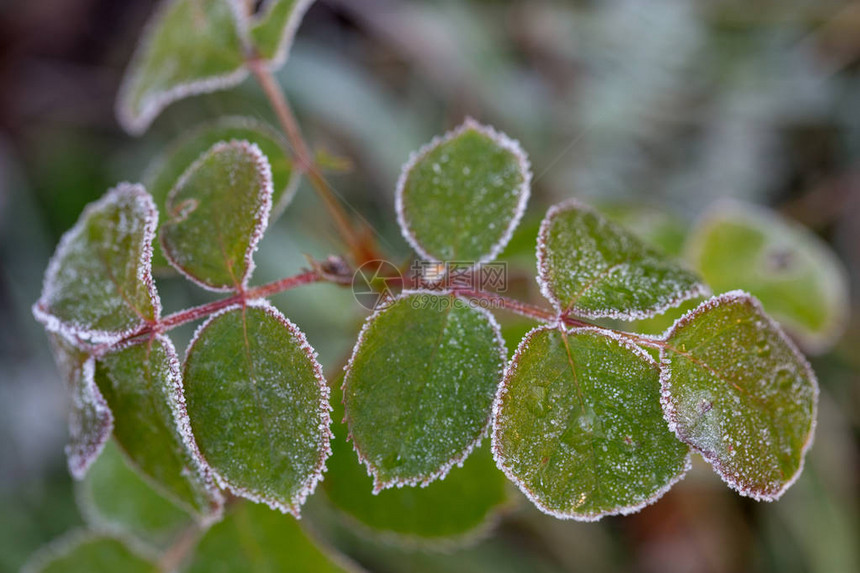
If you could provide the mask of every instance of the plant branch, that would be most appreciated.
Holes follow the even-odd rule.
[[[323,268],[319,267],[301,273],[242,291],[221,299],[179,311],[168,315],[155,322],[146,324],[134,332],[116,342],[95,347],[91,351],[96,355],[101,355],[117,345],[133,339],[165,332],[184,324],[204,318],[231,306],[244,304],[251,300],[265,298],[300,286],[317,282],[328,282],[341,285],[351,285],[351,275],[326,273]]]
[[[605,327],[566,315],[559,315],[551,310],[497,294],[481,290],[461,289],[455,288],[452,293],[470,298],[490,302],[498,307],[523,316],[547,323],[560,322],[571,327],[587,327],[600,328],[604,330],[609,330],[632,341],[636,344],[653,348],[659,348],[667,346],[664,341],[650,337],[629,332]]]
[[[200,527],[193,523],[180,533],[173,544],[165,551],[158,563],[159,570],[168,573],[177,571],[190,553],[196,545],[201,533]]]
[[[334,191],[322,174],[315,162],[304,139],[294,114],[280,86],[265,63],[258,58],[250,57],[247,64],[261,87],[294,151],[294,157],[300,170],[305,173],[316,191],[321,198],[334,221],[340,234],[358,265],[377,257],[369,252],[356,232]]]

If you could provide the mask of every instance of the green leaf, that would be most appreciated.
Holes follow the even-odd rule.
[[[707,289],[693,273],[670,261],[653,249],[645,245],[631,234],[577,201],[569,200],[551,208],[544,219],[538,238],[538,279],[543,295],[561,312],[592,318],[606,317],[627,320],[647,318],[679,304],[685,300],[706,294]]]
[[[243,290],[254,268],[253,255],[268,223],[272,197],[272,177],[268,162],[258,147],[245,141],[231,141],[227,143],[217,143],[198,159],[183,175],[166,200],[167,219],[160,228],[161,247],[170,264],[186,277],[205,288],[217,291]]]
[[[498,465],[542,511],[559,518],[589,521],[608,515],[632,513],[655,501],[684,475],[689,466],[688,448],[671,433],[661,413],[659,371],[657,364],[639,348],[613,332],[594,328],[578,328],[567,331],[558,326],[541,326],[533,330],[522,340],[507,370],[494,404],[493,449]]]
[[[132,551],[125,542],[110,535],[76,532],[50,544],[33,556],[22,571],[29,573],[158,573],[158,568],[154,563]]]
[[[753,297],[739,290],[710,299],[678,321],[665,335],[666,345],[661,349],[663,406],[666,418],[679,438],[700,452],[728,484],[742,494],[761,500],[776,500],[801,473],[805,453],[811,445],[816,415],[818,388],[814,373],[794,345],[765,313]]]
[[[271,222],[280,215],[292,199],[300,179],[298,170],[294,169],[288,153],[288,143],[277,131],[267,124],[252,118],[235,116],[222,118],[196,127],[175,142],[146,169],[144,181],[158,208],[164,211],[169,192],[175,187],[181,176],[201,155],[217,143],[235,140],[245,140],[258,146],[270,163],[273,188]],[[156,245],[153,261],[154,268],[161,269],[169,265],[161,252],[160,246]]]
[[[330,451],[329,390],[314,352],[299,329],[274,308],[263,302],[256,302],[245,307],[231,307],[213,316],[200,327],[187,351],[184,375],[188,415],[198,444],[221,486],[240,496],[298,515],[300,507],[319,481]]]
[[[258,53],[263,59],[270,60],[270,66],[274,69],[278,69],[283,66],[287,59],[288,53],[304,14],[312,4],[314,0],[266,0],[252,19],[250,32],[253,43]]]
[[[488,127],[468,118],[460,127],[432,141],[412,155],[405,165],[397,185],[396,196],[398,219],[404,237],[423,258],[432,261],[470,261],[478,264],[494,259],[508,242],[524,211],[530,192],[531,173],[529,162],[519,143]]]
[[[446,475],[455,464],[460,464],[480,441],[489,423],[493,396],[505,363],[506,351],[495,319],[483,309],[471,307],[469,302],[446,293],[413,292],[405,294],[370,317],[365,323],[347,367],[343,386],[346,417],[354,447],[374,478],[374,491],[394,486],[427,484]]]
[[[134,469],[129,466],[115,442],[109,440],[102,454],[93,465],[85,478],[75,486],[76,498],[81,512],[88,524],[95,529],[121,532],[159,547],[165,547],[174,542],[176,535],[191,524],[191,517],[165,498],[148,484]]]
[[[229,88],[241,82],[248,74],[245,64],[247,21],[242,3],[234,0],[165,0],[157,9],[146,25],[136,51],[127,69],[118,95],[116,112],[120,124],[131,134],[142,134],[159,113],[172,102],[190,96]]]
[[[213,482],[210,471],[200,453],[188,426],[177,355],[171,340],[162,334],[146,340],[123,344],[100,358],[97,363],[95,380],[115,416],[114,437],[134,465],[164,495],[206,523],[218,518],[223,501]]]
[[[633,234],[646,244],[655,248],[664,254],[673,257],[680,257],[683,253],[683,247],[687,232],[685,223],[669,211],[644,204],[612,202],[598,205],[600,212],[612,221]]]
[[[492,526],[499,509],[509,501],[506,477],[497,469],[487,446],[478,448],[460,468],[453,468],[444,480],[434,482],[425,487],[409,487],[388,489],[373,494],[373,481],[361,464],[357,462],[346,439],[347,425],[335,422],[334,426],[333,451],[322,486],[328,497],[337,508],[373,532],[382,533],[385,539],[395,538],[409,544],[444,543],[446,547],[452,542],[473,540]],[[343,418],[343,408],[338,400],[333,400],[334,407],[333,418],[338,420]]]
[[[323,549],[303,530],[294,518],[280,514],[264,506],[243,502],[232,507],[223,521],[211,527],[199,542],[189,568],[189,573],[262,573],[289,572],[339,573],[359,570],[342,556],[327,548]]]
[[[69,340],[56,333],[49,333],[49,339],[54,357],[61,375],[67,385],[71,399],[68,421],[69,429],[69,443],[65,449],[69,470],[72,476],[78,479],[82,479],[92,464],[99,456],[113,429],[114,419],[108,405],[94,381],[95,362],[93,358],[73,345]]]
[[[803,347],[812,352],[821,352],[830,347],[844,331],[849,313],[847,273],[843,265],[827,245],[807,229],[772,212],[749,205],[724,204],[710,211],[699,221],[689,239],[687,251],[688,259],[718,293],[738,288],[749,292],[758,298],[766,310],[797,338]]]
[[[103,198],[87,207],[73,228],[63,236],[46,271],[42,294],[33,308],[34,315],[49,331],[58,332],[71,339],[80,338],[93,343],[115,342],[158,318],[161,308],[151,274],[151,245],[157,224],[158,215],[150,197],[140,185],[123,183],[108,192]]]

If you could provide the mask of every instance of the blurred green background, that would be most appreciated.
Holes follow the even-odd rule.
[[[535,177],[530,208],[508,255],[515,290],[540,303],[534,282],[533,249],[536,224],[549,204],[573,195],[601,205],[633,202],[691,223],[717,199],[729,197],[767,206],[809,228],[832,247],[849,271],[852,314],[846,332],[831,351],[811,358],[822,388],[816,441],[801,479],[776,504],[758,503],[732,493],[698,457],[693,471],[665,497],[639,514],[583,524],[554,520],[524,503],[507,513],[491,535],[474,546],[444,553],[409,550],[346,535],[334,541],[344,551],[371,571],[440,571],[845,572],[860,571],[860,314],[860,3],[840,0],[691,0],[495,1],[319,0],[308,12],[287,65],[279,74],[309,141],[321,152],[351,160],[352,168],[329,175],[334,186],[349,205],[374,225],[383,249],[400,261],[410,255],[393,216],[393,190],[401,165],[413,149],[470,115],[519,139],[531,157]],[[138,181],[147,165],[171,140],[206,119],[236,113],[272,121],[267,103],[250,80],[230,92],[187,99],[168,108],[145,136],[135,139],[121,132],[112,114],[117,87],[142,26],[155,5],[151,0],[3,0],[0,4],[0,571],[16,571],[34,549],[82,523],[64,461],[66,395],[50,358],[46,337],[28,310],[40,293],[42,273],[58,239],[76,220],[83,207],[120,180]],[[299,271],[306,254],[319,258],[343,251],[319,201],[304,181],[294,202],[269,231],[258,255],[257,284]],[[277,296],[274,302],[308,334],[328,373],[335,372],[345,360],[364,315],[347,290],[319,284]],[[157,282],[167,313],[212,298],[178,278],[166,276]],[[177,346],[183,347],[194,328],[176,330]],[[505,318],[510,332],[522,332],[523,323]]]

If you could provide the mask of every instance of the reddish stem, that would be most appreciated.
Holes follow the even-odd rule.
[[[374,254],[375,249],[369,247],[356,232],[331,186],[323,176],[315,163],[312,155],[302,135],[300,127],[284,94],[265,62],[255,57],[249,57],[247,61],[249,68],[259,83],[292,147],[298,168],[305,173],[316,191],[323,201],[341,236],[348,246],[355,261],[359,266],[368,260],[379,258]]]
[[[611,331],[632,341],[637,344],[657,348],[666,346],[665,342],[645,336],[638,335],[634,333],[599,326],[589,322],[574,318],[566,314],[560,316],[549,310],[498,294],[489,292],[455,288],[453,292],[458,295],[491,302],[500,307],[517,314],[544,322],[555,322],[560,321],[570,327],[596,327]]]

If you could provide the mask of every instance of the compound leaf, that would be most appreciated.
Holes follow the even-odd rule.
[[[144,182],[159,209],[164,210],[169,192],[175,187],[183,173],[204,153],[217,143],[235,140],[244,140],[256,145],[267,158],[271,167],[273,192],[270,222],[280,215],[292,199],[300,178],[288,155],[288,145],[285,139],[269,125],[252,118],[235,116],[222,118],[202,125],[188,132],[172,144],[165,153],[156,159],[145,172]],[[158,270],[167,267],[168,263],[161,251],[160,246],[156,245],[153,260],[153,267]]]
[[[77,222],[62,238],[46,271],[42,294],[33,308],[34,315],[50,331],[59,332],[68,338],[81,338],[93,343],[114,342],[158,318],[161,308],[151,275],[151,245],[157,224],[158,214],[151,198],[142,186],[124,183],[108,192],[103,198],[87,207]]]
[[[341,573],[358,570],[342,556],[329,549],[324,550],[303,530],[295,519],[271,510],[266,506],[242,502],[231,508],[224,520],[210,528],[199,542],[189,568],[189,573],[262,573],[294,571],[298,572]]]
[[[260,56],[269,61],[272,68],[277,69],[283,66],[287,59],[288,53],[300,24],[305,13],[315,0],[266,0],[252,19],[250,32],[253,45]]]
[[[444,480],[436,481],[423,488],[411,487],[387,489],[373,495],[373,481],[362,466],[349,451],[350,447],[346,440],[347,428],[345,424],[334,422],[333,456],[329,460],[327,473],[322,485],[330,501],[341,511],[373,532],[382,533],[386,539],[394,538],[402,540],[407,544],[422,543],[449,543],[474,538],[490,526],[499,509],[508,502],[507,480],[497,468],[487,447],[478,448],[465,462],[462,468],[453,468]],[[343,418],[343,407],[333,399],[335,421]]]
[[[137,49],[126,71],[117,101],[117,117],[124,129],[133,135],[143,133],[159,113],[172,102],[185,97],[228,88],[240,83],[248,74],[245,64],[247,24],[241,3],[234,0],[163,0],[145,27]]]
[[[543,294],[561,312],[569,312],[591,318],[607,317],[628,320],[647,318],[689,299],[706,293],[707,289],[693,273],[670,261],[629,233],[577,201],[570,200],[550,208],[542,224],[538,239],[538,280]]]
[[[217,291],[244,289],[254,268],[253,255],[268,223],[272,197],[272,177],[268,161],[256,145],[243,141],[229,141],[215,144],[188,169],[168,195],[166,202],[167,219],[160,228],[160,245],[169,262],[181,273],[204,288]]]
[[[88,524],[95,529],[113,531],[128,534],[136,538],[159,547],[164,547],[174,542],[175,536],[191,523],[191,517],[157,492],[127,463],[116,443],[110,440],[106,445],[102,454],[93,465],[87,475],[76,487],[76,498],[81,512]]]
[[[58,333],[48,333],[54,357],[61,375],[67,385],[71,398],[69,414],[69,443],[65,449],[70,473],[77,479],[82,479],[94,461],[98,458],[111,434],[114,422],[113,416],[105,400],[94,381],[95,360]]]
[[[707,213],[697,224],[688,242],[687,258],[718,293],[738,288],[749,292],[760,300],[765,309],[796,337],[804,348],[816,353],[830,348],[843,331],[849,314],[847,274],[842,264],[832,251],[810,231],[771,212],[748,205],[724,204]]]
[[[815,376],[805,359],[775,323],[765,314],[756,300],[746,293],[734,291],[706,301],[678,321],[666,334],[666,346],[661,349],[663,406],[666,419],[679,438],[700,452],[728,484],[742,494],[761,500],[777,500],[800,474],[805,453],[812,441],[818,392]]]
[[[484,434],[489,422],[493,395],[505,362],[506,352],[495,318],[483,309],[470,307],[468,302],[451,294],[426,292],[411,292],[403,295],[370,317],[365,323],[346,370],[343,387],[346,418],[354,447],[374,478],[375,492],[393,486],[426,484],[445,476],[453,465],[462,463]]]
[[[608,331],[592,328],[565,329],[557,326],[542,326],[533,330],[522,340],[506,372],[494,403],[493,449],[498,465],[540,510],[559,518],[592,521],[607,515],[632,513],[656,500],[684,475],[689,466],[688,448],[676,438],[668,428],[660,407],[659,367],[646,353],[626,340]]]
[[[330,451],[329,390],[314,352],[299,329],[271,306],[258,302],[245,307],[233,307],[213,316],[198,330],[187,352],[184,373],[188,413],[193,431],[204,457],[208,460],[221,486],[239,495],[297,515],[300,507],[319,481]]]
[[[157,565],[133,551],[124,541],[106,534],[77,533],[50,544],[35,554],[22,571],[28,573],[159,573]]]
[[[491,128],[468,119],[460,127],[433,141],[413,154],[405,165],[397,185],[396,196],[398,219],[404,237],[423,258],[432,261],[466,261],[481,263],[494,259],[508,242],[524,211],[530,192],[531,173],[528,159],[518,143]]]
[[[95,380],[115,416],[114,437],[131,462],[165,495],[206,523],[218,518],[223,500],[214,485],[210,471],[200,454],[188,427],[177,355],[171,340],[163,335],[157,335],[147,340],[124,344],[101,357],[97,362]]]

